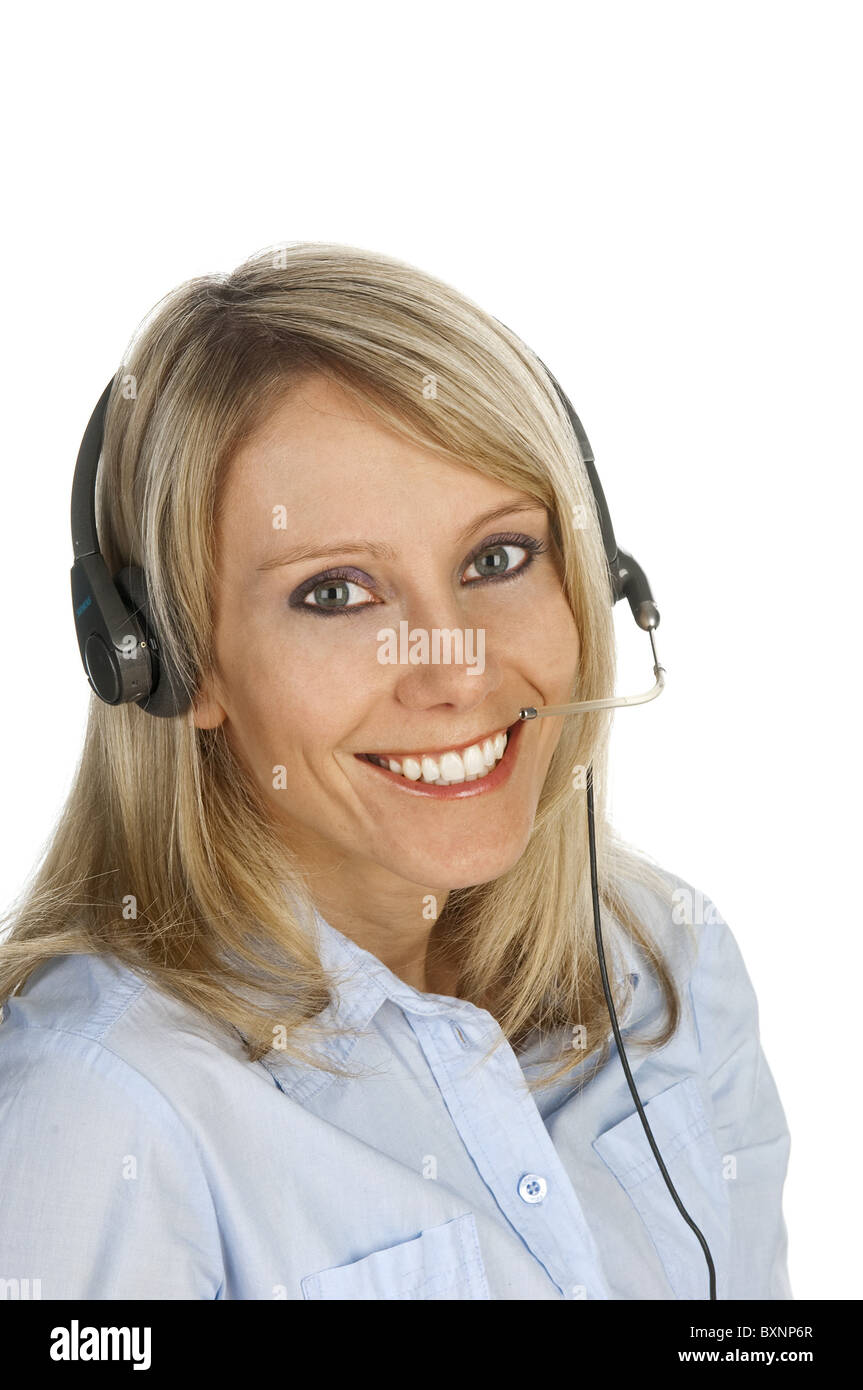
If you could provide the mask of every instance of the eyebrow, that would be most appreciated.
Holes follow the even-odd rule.
[[[299,546],[265,560],[256,567],[258,572],[270,570],[301,561],[323,558],[336,552],[354,554],[369,553],[379,559],[396,560],[396,552],[388,543],[355,539],[333,542],[325,547],[315,547]],[[458,536],[458,543],[462,543],[479,528],[502,516],[524,512],[546,511],[545,505],[538,502],[525,502],[499,506],[480,515]]]

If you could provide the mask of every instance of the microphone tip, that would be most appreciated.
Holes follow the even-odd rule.
[[[639,626],[644,630],[649,631],[658,627],[660,619],[659,611],[655,604],[651,601],[647,601],[640,602],[636,616],[636,620]]]

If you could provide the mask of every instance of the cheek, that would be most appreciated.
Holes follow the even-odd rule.
[[[528,657],[531,669],[528,673],[542,689],[562,686],[569,687],[574,679],[580,658],[580,643],[578,630],[574,617],[563,593],[556,585],[544,599],[541,609],[541,620],[535,620],[523,634],[524,642],[522,649]]]
[[[224,677],[229,707],[227,736],[260,781],[269,786],[274,766],[281,765],[301,777],[304,767],[317,774],[316,762],[325,760],[328,752],[342,740],[354,721],[354,710],[362,707],[360,684],[351,677],[351,662],[335,670],[333,662],[315,660],[305,646],[258,631],[241,647],[235,647]]]

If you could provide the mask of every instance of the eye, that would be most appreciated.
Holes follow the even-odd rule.
[[[357,572],[352,570],[336,569],[305,583],[291,600],[291,606],[305,608],[327,615],[334,613],[354,613],[381,601],[373,598],[364,602],[353,601],[353,595],[368,591],[365,586],[353,577]]]
[[[488,561],[488,567],[482,566],[472,583],[490,579],[508,579],[517,577],[531,565],[535,556],[545,551],[546,547],[536,539],[524,536],[515,538],[503,538],[491,545],[485,544],[481,550],[475,553],[467,568],[466,574],[472,568],[476,574],[478,562]],[[525,551],[526,558],[514,568],[510,568],[511,563],[508,552],[514,550]]]

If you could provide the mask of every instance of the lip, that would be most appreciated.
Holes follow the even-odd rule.
[[[439,799],[464,799],[489,793],[506,784],[512,772],[520,744],[521,732],[525,721],[519,720],[507,728],[507,745],[502,758],[487,776],[471,782],[453,783],[445,787],[425,783],[421,780],[413,781],[365,760],[358,754],[353,755],[360,764],[409,795]]]

